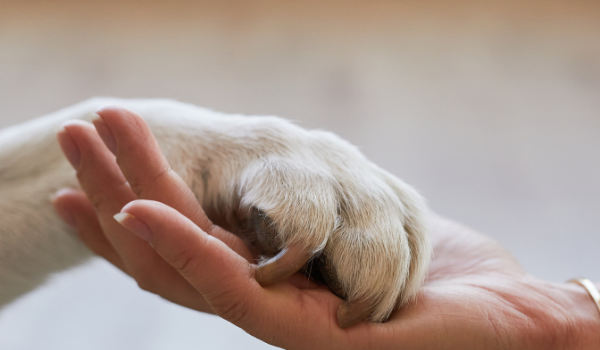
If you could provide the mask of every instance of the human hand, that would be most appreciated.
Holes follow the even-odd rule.
[[[84,191],[69,189],[63,189],[57,192],[54,198],[54,205],[57,212],[65,221],[76,229],[81,239],[91,250],[134,278],[141,288],[155,293],[168,300],[199,311],[213,312],[201,295],[173,268],[167,263],[145,242],[130,234],[114,220],[113,215],[119,212],[124,205],[138,198],[157,200],[169,205],[185,215],[203,230],[222,241],[247,260],[252,262],[252,256],[246,246],[238,237],[215,225],[209,220],[190,189],[178,175],[171,170],[150,130],[142,119],[123,109],[108,108],[98,112],[103,116],[93,121],[95,128],[89,123],[77,120],[67,122],[57,136],[62,149],[72,166],[76,169],[79,182]],[[117,138],[122,151],[117,159]],[[111,123],[112,129],[107,126],[106,122]]]
[[[177,303],[203,311],[213,311],[255,336],[272,344],[286,348],[478,348],[583,348],[593,345],[600,322],[584,291],[579,286],[547,283],[526,275],[510,255],[494,242],[459,225],[437,217],[432,218],[434,257],[425,286],[416,302],[396,312],[383,324],[360,324],[345,330],[338,328],[336,311],[343,302],[324,287],[297,275],[285,282],[266,288],[261,287],[254,279],[255,266],[249,253],[238,238],[219,228],[213,228],[182,182],[173,174],[155,177],[146,175],[166,173],[151,171],[164,161],[157,147],[148,147],[149,135],[143,140],[134,138],[129,146],[119,144],[119,168],[90,125],[76,123],[65,127],[72,140],[63,135],[62,146],[73,140],[80,151],[80,163],[75,162],[83,188],[92,199],[91,204],[83,193],[72,190],[60,193],[55,201],[57,210],[67,221],[74,222],[82,238],[92,249],[134,277],[143,288]],[[147,244],[124,231],[110,216],[120,211],[122,225],[151,243]],[[110,110],[103,118],[118,120],[123,117],[118,110]],[[115,133],[126,130],[127,124],[110,129]],[[147,180],[155,178],[161,184],[149,186]],[[126,177],[133,186],[134,191],[124,184]],[[102,135],[102,123],[94,122]],[[109,148],[115,150],[117,145],[107,141]]]

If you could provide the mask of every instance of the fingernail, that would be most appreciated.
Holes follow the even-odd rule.
[[[81,154],[79,148],[65,127],[64,126],[58,131],[57,135],[58,141],[62,150],[70,164],[77,170],[80,164],[81,160]]]
[[[288,278],[302,268],[311,257],[313,255],[305,249],[297,245],[291,245],[290,247],[286,247],[275,256],[264,263],[259,265],[255,273],[255,280],[262,286],[267,286],[275,284]]]
[[[148,226],[145,223],[134,216],[128,213],[119,213],[114,215],[115,220],[124,227],[146,241],[150,242],[152,238],[152,232]]]
[[[64,193],[71,191],[70,189],[63,189],[58,190],[55,194],[50,195],[50,200],[53,204],[55,211],[63,221],[73,228],[77,229],[77,223],[75,217],[71,211],[67,208],[63,206],[56,206],[56,199]]]
[[[117,154],[117,145],[116,141],[112,132],[101,116],[96,113],[92,113],[93,115],[92,123],[93,123],[99,135],[108,149],[116,156]]]

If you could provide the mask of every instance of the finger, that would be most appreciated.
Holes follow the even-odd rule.
[[[336,326],[336,310],[342,301],[325,288],[320,288],[301,291],[287,283],[282,283],[263,289],[254,278],[254,267],[219,240],[207,234],[187,218],[168,206],[158,202],[143,200],[137,200],[128,204],[117,217],[123,226],[150,242],[157,252],[199,290],[217,314],[240,327],[250,334],[271,344],[285,348],[332,348],[327,344],[339,341],[338,345],[346,342],[348,338],[343,330]]]
[[[169,300],[200,311],[211,311],[206,303],[195,289],[178,273],[157,254],[147,243],[132,235],[114,220],[113,215],[119,212],[124,205],[137,198],[128,185],[117,164],[113,155],[109,152],[91,124],[80,121],[71,121],[63,124],[63,130],[58,133],[59,142],[68,158],[77,170],[77,176],[82,187],[95,210],[101,227],[107,239],[121,257],[126,270],[136,281],[141,288],[160,295]]]
[[[213,225],[203,212],[198,213],[199,205],[195,197],[181,178],[172,171],[157,142],[145,121],[138,115],[130,111],[114,107],[105,107],[97,112],[100,118],[95,118],[93,122],[100,136],[107,146],[113,149],[122,172],[127,179],[134,193],[141,199],[151,199],[167,204],[192,220],[205,231]]]
[[[252,300],[261,288],[254,280],[254,269],[250,264],[221,241],[209,235],[187,218],[175,210],[159,202],[144,200],[137,200],[126,205],[120,213],[114,217],[119,223],[140,237],[150,242],[153,248],[192,285],[202,294],[217,314],[234,323],[242,322],[254,304]],[[237,306],[232,309],[230,305]]]
[[[93,122],[99,134],[106,145],[117,157],[117,162],[135,194],[141,199],[151,199],[167,204],[187,217],[207,233],[216,237],[224,242],[237,252],[251,261],[252,257],[244,243],[235,235],[214,225],[206,215],[189,186],[171,169],[147,123],[137,114],[121,108],[111,107],[105,107],[97,112],[99,118],[94,119]]]
[[[139,239],[128,234],[111,218],[114,214],[119,212],[122,207],[129,202],[136,199],[135,195],[130,189],[116,162],[114,157],[106,148],[91,124],[80,121],[70,121],[63,125],[63,130],[58,133],[58,139],[63,151],[76,170],[79,182],[96,211],[100,223],[107,238],[117,251],[145,251],[149,254],[153,253],[151,248],[142,243]]]
[[[121,258],[105,236],[103,232],[93,207],[84,192],[77,190],[64,188],[56,192],[53,198],[53,204],[56,211],[63,220],[76,229],[81,240],[96,254],[104,258],[123,271],[126,272],[125,266]]]

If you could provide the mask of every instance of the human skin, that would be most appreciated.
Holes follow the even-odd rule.
[[[187,186],[169,167],[150,131],[139,116],[117,108],[106,108],[97,113],[101,116],[94,123],[70,122],[57,134],[63,151],[76,170],[83,191],[68,189],[59,191],[53,201],[60,216],[77,230],[82,240],[94,251],[133,277],[142,288],[171,301],[199,311],[215,313],[267,343],[289,349],[594,349],[600,342],[600,315],[584,288],[574,284],[545,282],[525,273],[513,257],[494,241],[452,221],[432,215],[430,221],[431,238],[434,246],[434,257],[421,293],[413,303],[393,313],[387,323],[377,324],[363,322],[346,329],[339,328],[336,314],[339,306],[345,303],[325,287],[298,274],[281,283],[265,288],[256,283],[254,258],[240,239],[226,230],[211,223]],[[113,218],[118,212],[120,223]]]

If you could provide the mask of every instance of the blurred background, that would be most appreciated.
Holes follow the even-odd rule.
[[[231,113],[279,115],[306,127],[332,130],[358,146],[371,160],[417,187],[428,199],[431,207],[441,214],[464,223],[495,238],[518,258],[528,272],[555,282],[582,275],[599,282],[600,216],[600,2],[593,0],[430,0],[360,1],[306,0],[148,1],[0,0],[0,128],[49,113],[93,96],[142,97],[167,97]],[[270,347],[214,316],[202,315],[168,303],[137,288],[136,284],[106,263],[99,260],[54,278],[49,284],[0,311],[0,349],[22,349],[265,349]]]

